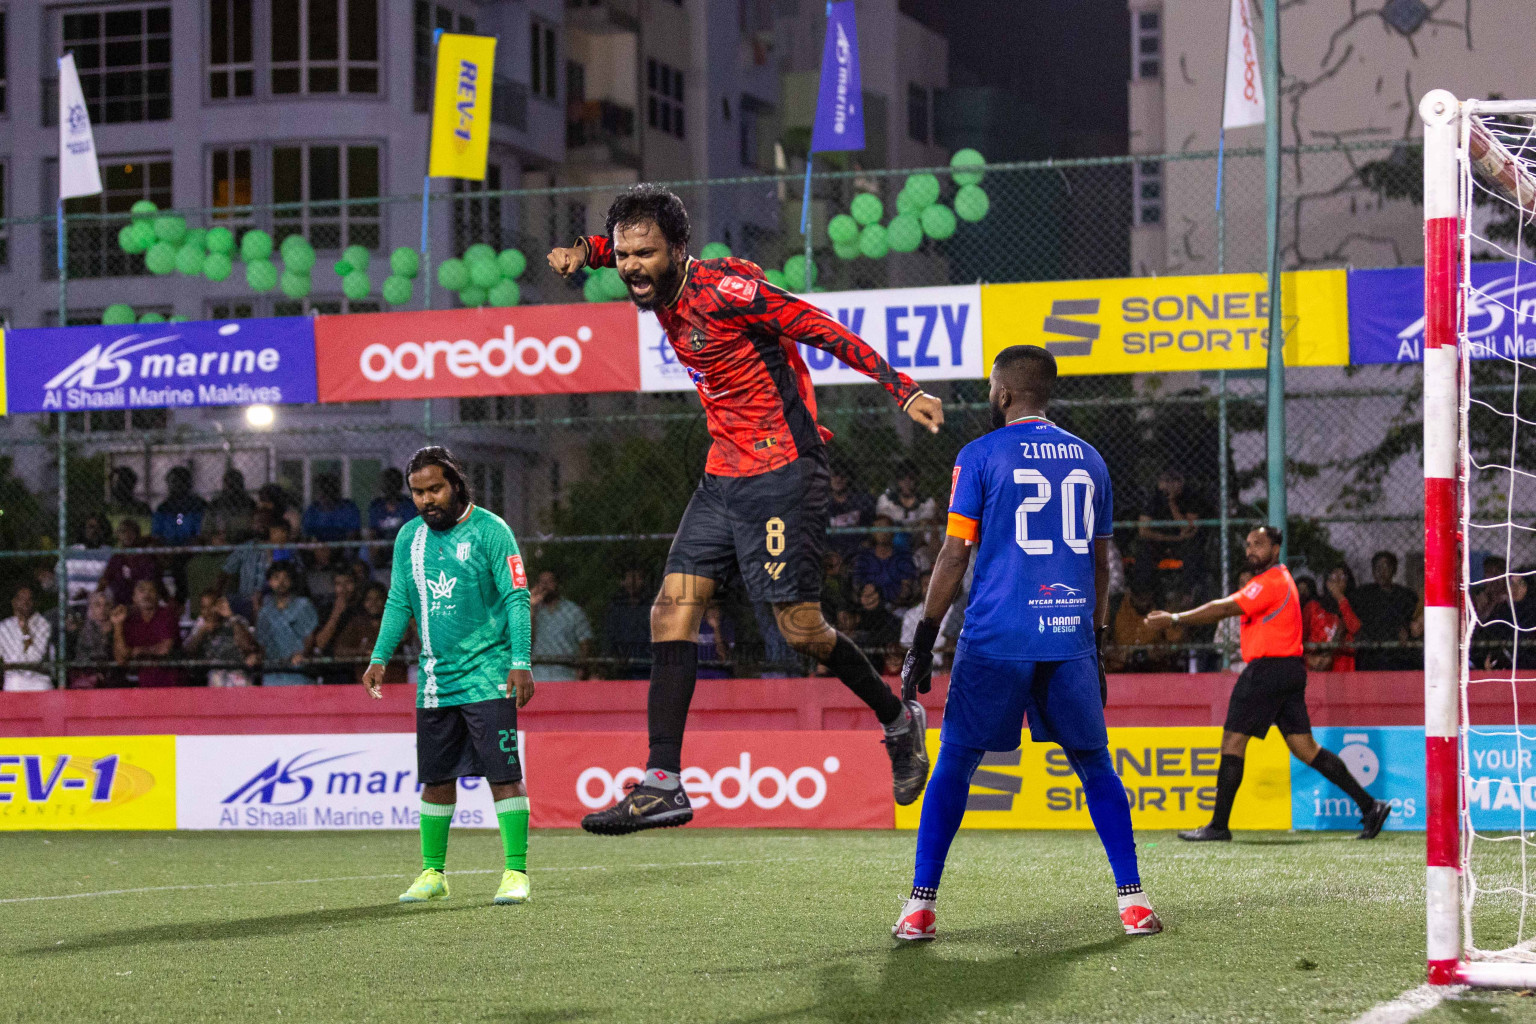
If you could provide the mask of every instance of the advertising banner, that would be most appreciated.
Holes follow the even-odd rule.
[[[106,737],[10,737],[0,744],[0,830],[167,829],[176,827],[176,739],[170,736],[114,736]]]
[[[1136,829],[1194,828],[1209,821],[1214,802],[1222,730],[1218,727],[1140,727],[1109,729],[1109,750],[1126,791]],[[1058,745],[1032,743],[1026,731],[1019,751],[987,754],[973,780],[962,828],[987,829],[1092,829],[1083,788]],[[1242,789],[1231,816],[1232,829],[1288,829],[1291,824],[1291,758],[1282,737],[1274,731],[1264,740],[1249,743]],[[920,819],[922,800],[894,810],[897,829],[915,829]],[[929,730],[929,756],[938,757],[939,730]]]
[[[135,325],[23,329],[8,332],[5,357],[8,404],[11,413],[112,409],[311,403],[316,401],[314,328],[310,317],[289,317]]]
[[[1373,796],[1392,804],[1392,812],[1384,828],[1391,830],[1423,830],[1425,826],[1425,745],[1422,727],[1314,727],[1313,734],[1319,744],[1336,752],[1358,782]],[[1355,802],[1321,775],[1298,762],[1292,765],[1292,827],[1299,830],[1335,830],[1359,831],[1361,814]]]
[[[1042,344],[1057,357],[1062,375],[1257,369],[1266,366],[1269,307],[1265,277],[1260,274],[1178,276],[988,285],[981,288],[986,368],[1001,348],[1020,343]],[[1339,269],[1285,273],[1282,279],[1282,306],[1285,333],[1285,361],[1288,366],[1343,366],[1349,359],[1349,324],[1345,272]]]
[[[429,154],[429,175],[484,181],[489,143],[496,37],[443,33],[437,40],[436,82]]]
[[[685,743],[682,779],[695,812],[694,827],[891,828],[892,816],[889,763],[880,745],[865,731],[718,732],[694,730]],[[537,733],[533,734],[527,752],[530,780],[531,824],[536,827],[577,827],[582,816],[611,805],[623,797],[625,785],[643,777],[648,741],[643,733]]]
[[[1424,332],[1424,272],[1422,267],[1394,268],[1350,271],[1348,275],[1350,358],[1351,364],[1421,363]],[[1536,266],[1512,262],[1475,262],[1470,265],[1471,288],[1466,297],[1466,326],[1471,359],[1536,357],[1536,270]]]
[[[982,354],[983,331],[981,285],[813,293],[803,296],[865,340],[895,368],[918,380],[976,379],[984,376]],[[679,361],[654,314],[638,313],[641,391],[683,391],[695,389],[687,369]],[[822,350],[801,344],[799,348],[816,385],[868,383],[870,379]]]
[[[315,319],[320,402],[635,391],[640,389],[634,308],[627,303],[598,303],[322,316]]]

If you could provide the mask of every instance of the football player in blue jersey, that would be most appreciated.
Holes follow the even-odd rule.
[[[1107,618],[1108,557],[1113,503],[1108,470],[1096,449],[1044,418],[1056,376],[1055,358],[1040,346],[1016,345],[999,352],[990,376],[993,431],[962,448],[954,468],[946,540],[933,568],[924,614],[901,672],[906,692],[927,692],[932,679],[932,645],[976,550],[974,579],[953,664],[938,757],[921,811],[913,889],[892,932],[900,940],[934,939],[936,896],[947,854],[965,812],[970,781],[985,752],[1016,750],[1026,714],[1033,742],[1059,743],[1080,779],[1089,812],[1113,869],[1122,925],[1129,935],[1155,934],[1163,928],[1141,887],[1127,796],[1112,764],[1103,709],[1105,698],[1096,640]]]

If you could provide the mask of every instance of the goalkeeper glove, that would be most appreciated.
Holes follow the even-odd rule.
[[[917,625],[912,645],[904,660],[901,672],[903,686],[902,699],[906,701],[914,699],[916,693],[928,693],[931,687],[933,660],[932,648],[938,636],[940,625],[937,620],[925,617]]]
[[[1109,634],[1108,625],[1098,628],[1096,635],[1097,641],[1097,666],[1099,686],[1101,695],[1101,707],[1107,707],[1108,688],[1107,683],[1107,678],[1104,666],[1104,650]]]

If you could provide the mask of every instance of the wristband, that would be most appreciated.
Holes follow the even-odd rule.
[[[1172,624],[1176,625],[1180,622],[1181,612],[1172,612],[1171,615],[1171,620]]]
[[[930,655],[940,630],[940,621],[925,617],[917,625],[911,647],[911,651],[919,655]]]

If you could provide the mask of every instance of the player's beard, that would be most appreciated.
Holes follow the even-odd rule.
[[[437,531],[445,531],[452,528],[462,516],[467,506],[455,491],[450,505],[446,507],[431,505],[419,512],[429,528]]]
[[[992,429],[999,429],[1007,425],[1007,421],[1005,408],[995,403],[990,404],[991,424]]]
[[[676,292],[681,279],[682,271],[686,261],[680,261],[669,257],[668,267],[657,277],[640,272],[624,279],[631,300],[639,309],[649,311],[665,305]],[[649,295],[643,299],[635,297],[632,285],[637,282],[650,283],[652,287]]]
[[[1247,568],[1256,574],[1265,571],[1273,565],[1275,560],[1271,559],[1264,560],[1260,559],[1255,556],[1246,556],[1245,560]]]

